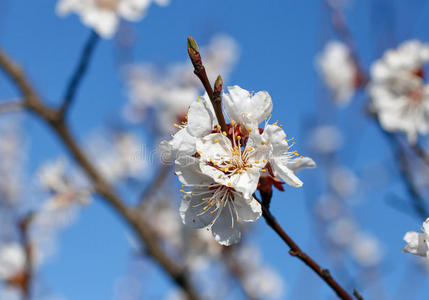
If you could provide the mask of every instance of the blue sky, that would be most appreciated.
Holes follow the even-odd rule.
[[[327,40],[337,38],[330,27],[326,8],[321,1],[313,0],[294,1],[288,0],[183,1],[173,0],[167,8],[152,6],[146,18],[137,24],[130,24],[137,39],[133,55],[135,62],[157,62],[161,64],[186,60],[186,37],[191,34],[201,44],[205,44],[214,33],[227,33],[237,40],[241,48],[240,59],[230,78],[230,84],[237,84],[249,90],[268,90],[274,101],[273,119],[280,120],[288,134],[296,138],[297,149],[303,149],[306,143],[303,131],[304,122],[321,110],[335,108],[325,107],[326,91],[321,85],[314,67],[315,56]],[[128,241],[129,230],[98,198],[92,205],[82,210],[78,222],[61,235],[59,254],[41,270],[42,285],[68,299],[112,299],[118,276],[127,272],[132,251]],[[20,62],[41,95],[52,104],[58,104],[64,89],[90,31],[74,15],[63,19],[55,15],[55,1],[3,0],[0,4],[0,46]],[[427,41],[429,7],[421,0],[406,1],[363,0],[354,2],[346,11],[347,20],[354,36],[365,68],[380,55],[380,48],[393,45],[410,38],[418,38]],[[119,117],[114,117],[127,101],[127,93],[119,77],[114,40],[103,40],[98,45],[89,70],[70,113],[69,122],[76,136],[83,142],[90,128],[103,127]],[[352,209],[364,230],[377,236],[383,245],[385,264],[381,271],[385,279],[382,283],[389,299],[394,295],[413,257],[399,252],[403,245],[402,236],[406,231],[419,229],[419,220],[397,211],[387,204],[386,199],[393,193],[406,197],[402,184],[396,180],[385,184],[377,192],[373,192]],[[388,145],[372,123],[364,118],[365,95],[358,95],[351,106],[331,112],[327,122],[337,122],[347,131],[345,148],[340,157],[340,161],[358,172],[369,166],[392,159]],[[256,227],[255,242],[260,243],[265,259],[282,275],[289,286],[289,299],[332,299],[332,292],[299,261],[289,256],[286,248],[261,219]],[[299,189],[287,188],[286,192],[274,194],[272,210],[289,234],[324,266],[331,267],[329,258],[318,243],[311,213],[306,204],[305,195],[313,189],[310,183]],[[31,175],[39,163],[63,153],[63,148],[48,129],[34,117],[25,118],[23,125],[28,136],[29,158],[28,170]],[[17,97],[15,89],[4,77],[0,77],[0,100]],[[171,284],[149,264],[148,269],[160,278],[152,288],[155,300],[161,288]],[[304,180],[316,171],[309,170],[302,173]]]

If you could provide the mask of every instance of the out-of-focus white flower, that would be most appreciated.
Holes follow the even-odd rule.
[[[120,18],[131,21],[138,21],[142,19],[151,3],[154,2],[163,6],[168,4],[170,0],[59,0],[56,9],[58,15],[63,16],[73,13],[79,14],[83,23],[87,26],[93,28],[98,34],[104,38],[109,38],[114,35],[119,24]]]
[[[356,226],[354,222],[351,218],[346,217],[342,217],[332,222],[328,230],[329,235],[331,240],[337,245],[342,246],[348,246],[353,240],[356,234]]]
[[[343,138],[340,132],[337,127],[329,125],[323,125],[317,127],[312,131],[310,135],[309,140],[310,145],[314,150],[323,154],[330,154],[335,152],[339,150],[343,142]]]
[[[175,164],[176,168],[176,174],[181,182],[191,190],[187,192],[183,190],[184,195],[180,209],[180,213],[183,223],[192,228],[210,228],[213,235],[218,242],[223,245],[230,245],[239,242],[241,235],[238,222],[251,222],[255,221],[260,217],[262,213],[260,205],[252,196],[250,199],[245,199],[242,194],[227,186],[216,183],[212,178],[201,172],[199,160],[195,158],[182,156],[177,159]]]
[[[184,121],[187,109],[192,102],[201,94],[202,88],[201,82],[196,77],[193,73],[192,66],[187,59],[187,61],[169,66],[161,70],[150,64],[145,64],[139,67],[133,66],[128,72],[128,83],[130,90],[130,101],[125,109],[125,117],[132,121],[141,121],[145,117],[148,110],[155,113],[155,117],[158,122],[158,127],[165,132],[171,132],[171,125],[176,122]],[[225,35],[216,35],[211,40],[209,45],[201,48],[202,57],[207,70],[209,79],[213,82],[220,73],[225,82],[238,57],[238,46],[234,39]]]
[[[327,44],[322,52],[317,59],[317,64],[325,82],[332,91],[334,98],[338,104],[347,104],[351,99],[360,80],[358,70],[349,50],[345,44],[337,41],[332,41]]]
[[[18,125],[16,122],[6,119],[2,119],[0,126],[0,179],[0,204],[5,205],[17,205],[20,201],[23,188],[22,182],[24,181],[23,174],[23,166],[25,161],[23,141],[21,137],[22,135]]]
[[[144,174],[143,170],[147,167],[147,155],[151,154],[145,152],[143,146],[144,145],[138,136],[127,132],[115,132],[113,133],[102,134],[98,133],[95,138],[91,138],[89,146],[91,155],[93,156],[97,166],[103,175],[108,181],[113,183],[120,180],[129,179],[141,179]]]
[[[246,289],[250,295],[254,296],[259,299],[281,299],[284,293],[284,284],[279,274],[274,272],[271,268],[263,267],[256,270],[249,272],[246,277],[244,283]]]
[[[193,271],[200,271],[206,268],[211,260],[218,257],[222,249],[220,245],[214,240],[211,233],[207,229],[194,230],[184,225],[177,211],[177,207],[164,200],[157,199],[152,205],[146,207],[143,212],[144,216],[149,222],[154,233],[164,240],[169,247],[173,248],[176,253],[183,258],[186,266]]]
[[[9,287],[6,286],[1,289],[0,290],[0,299],[15,300],[21,300],[22,298],[22,292],[17,289],[10,287]]]
[[[67,205],[73,202],[84,204],[88,203],[90,195],[88,187],[80,186],[76,178],[75,178],[66,172],[66,162],[62,159],[57,159],[56,161],[47,163],[41,166],[37,173],[38,178],[42,188],[53,194],[53,203],[60,206],[63,205]]]
[[[337,192],[340,197],[345,198],[351,196],[355,191],[357,187],[358,183],[358,179],[354,173],[349,169],[344,166],[340,166],[333,169],[330,175],[330,184],[333,189]]]
[[[420,233],[414,231],[410,231],[405,234],[404,239],[408,244],[402,249],[403,252],[407,252],[413,254],[428,257],[429,247],[429,218],[423,223],[422,232]]]
[[[77,203],[65,202],[59,203],[57,199],[53,198],[42,203],[38,208],[31,221],[30,232],[30,240],[33,247],[34,263],[36,265],[40,265],[49,257],[55,254],[57,250],[57,239],[60,232],[65,228],[71,225],[76,220],[78,209]]]
[[[328,221],[332,220],[340,215],[341,211],[341,207],[340,203],[337,198],[334,195],[330,194],[326,194],[320,196],[316,204],[316,211],[318,216],[324,221]]]
[[[371,69],[371,82],[369,87],[369,91],[371,98],[373,111],[377,114],[382,127],[386,130],[392,132],[397,131],[401,131],[405,133],[410,143],[415,143],[419,134],[426,134],[429,130],[429,87],[425,82],[425,77],[424,66],[429,60],[429,45],[413,39],[402,44],[397,49],[386,51],[382,58],[374,63]]]
[[[382,250],[379,242],[376,238],[371,236],[367,234],[360,233],[354,236],[351,246],[351,252],[358,263],[366,267],[370,267],[375,265],[379,263],[382,257]]]
[[[239,268],[239,276],[243,284],[243,287],[248,295],[251,295],[258,299],[280,299],[284,297],[285,289],[285,285],[279,274],[263,263],[259,249],[251,245],[246,245],[234,249],[232,255],[228,257],[231,263]]]
[[[13,242],[2,244],[0,246],[0,280],[7,280],[15,276],[19,273],[23,271],[25,267],[26,257],[24,250],[20,244]]]

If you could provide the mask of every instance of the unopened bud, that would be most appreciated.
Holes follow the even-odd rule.
[[[219,75],[216,80],[214,86],[214,94],[216,95],[220,95],[221,91],[222,93],[223,81],[220,75]]]
[[[194,66],[202,66],[201,56],[200,55],[198,46],[193,37],[189,36],[187,40],[187,47],[189,56]]]

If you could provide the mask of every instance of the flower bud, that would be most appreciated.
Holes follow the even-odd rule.
[[[188,53],[194,67],[201,67],[202,65],[201,57],[200,54],[198,46],[193,37],[189,36],[187,40],[187,45]]]

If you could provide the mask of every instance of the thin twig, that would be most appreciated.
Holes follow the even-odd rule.
[[[65,146],[67,150],[91,180],[94,186],[95,191],[102,196],[106,203],[110,205],[127,224],[133,228],[147,252],[163,269],[177,285],[181,287],[187,294],[189,299],[200,299],[191,282],[187,272],[181,266],[176,264],[165,252],[158,243],[157,239],[150,230],[148,225],[137,210],[130,209],[123,203],[125,203],[114,191],[110,185],[98,171],[86,155],[81,149],[70,133],[64,119],[60,117],[60,111],[52,109],[45,105],[35,92],[24,73],[21,70],[16,63],[11,60],[4,52],[0,51],[0,67],[15,84],[23,96],[26,108],[41,118],[41,120],[48,124],[57,135]]]
[[[206,71],[202,61],[198,47],[195,41],[192,37],[188,37],[188,53],[190,57],[192,63],[194,67],[194,71],[195,75],[199,78],[203,85],[207,93],[212,104],[219,124],[223,132],[228,132],[228,130],[222,110],[221,103],[221,99],[220,92],[215,95],[206,73]],[[221,78],[219,82],[222,82]]]
[[[65,116],[68,109],[73,101],[80,84],[86,73],[90,61],[96,45],[99,40],[99,36],[93,31],[92,31],[83,49],[77,66],[67,86],[65,94],[63,98],[63,102],[60,109],[61,116]]]
[[[299,259],[305,263],[309,267],[322,279],[334,290],[338,297],[344,300],[351,300],[353,299],[351,295],[333,278],[328,269],[323,268],[318,264],[309,256],[304,252],[301,249],[287,233],[283,229],[276,220],[269,210],[263,205],[261,205],[262,209],[262,214],[266,222],[277,234],[290,248],[289,254]]]

